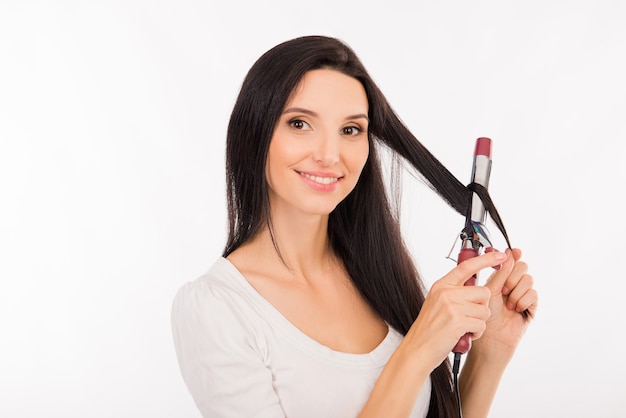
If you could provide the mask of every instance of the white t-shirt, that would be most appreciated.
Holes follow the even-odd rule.
[[[172,324],[174,343],[181,372],[190,394],[204,417],[231,417],[236,418],[269,417],[309,418],[356,417],[364,405],[382,369],[402,339],[402,335],[390,327],[387,336],[371,353],[355,354],[334,351],[310,338],[299,330],[253,288],[235,267],[226,258],[219,258],[206,274],[180,288],[174,299],[172,310]],[[429,379],[422,389],[411,417],[426,417],[432,386]]]

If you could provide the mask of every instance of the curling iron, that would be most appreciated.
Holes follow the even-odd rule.
[[[490,241],[489,235],[485,226],[486,212],[485,206],[477,194],[473,192],[469,212],[466,216],[466,224],[460,235],[461,241],[461,249],[458,256],[457,264],[474,257],[480,255],[481,251],[490,252],[494,250]],[[477,139],[474,153],[472,173],[471,174],[471,184],[477,183],[487,189],[489,181],[492,161],[491,156],[491,138],[481,137]],[[468,332],[458,341],[452,351],[453,353],[465,354],[471,349],[471,336]],[[464,283],[465,286],[476,285],[477,279],[476,273]]]
[[[488,232],[485,226],[486,216],[488,212],[491,218],[503,235],[509,248],[511,248],[507,233],[500,217],[487,191],[492,164],[491,151],[492,142],[490,138],[481,137],[476,140],[471,178],[471,183],[467,186],[472,194],[465,221],[465,225],[460,235],[461,243],[461,249],[458,256],[457,264],[471,258],[479,256],[483,250],[486,253],[494,251]],[[454,387],[456,394],[458,410],[458,416],[462,418],[461,402],[458,378],[461,356],[471,350],[471,333],[466,333],[457,343],[453,349],[454,359],[452,370]],[[465,286],[477,285],[477,274],[475,274],[464,283]],[[497,270],[500,266],[492,267]]]
[[[484,203],[477,194],[473,191],[468,211],[466,215],[465,226],[460,234],[461,246],[457,261],[458,264],[468,259],[479,256],[481,251],[490,252],[494,250],[485,226],[486,210]],[[481,137],[477,139],[474,154],[470,186],[481,185],[485,193],[488,186],[492,163],[491,154],[491,138]],[[469,351],[471,347],[471,334],[467,333],[459,339],[452,351],[455,355],[452,369],[454,388],[456,395],[458,411],[458,416],[462,418],[460,392],[458,378],[461,356]],[[477,274],[475,274],[464,283],[465,286],[477,285]],[[506,232],[501,228],[506,238]],[[497,215],[499,226],[501,223]]]

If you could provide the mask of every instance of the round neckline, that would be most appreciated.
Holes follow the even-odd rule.
[[[273,327],[283,334],[288,340],[309,353],[346,366],[367,367],[380,367],[385,364],[401,340],[403,336],[387,324],[387,333],[385,337],[374,349],[367,353],[353,353],[338,351],[324,345],[303,332],[292,323],[273,305],[254,288],[231,261],[221,256],[216,264],[226,270],[231,279],[228,284],[237,286],[255,309],[264,319],[271,321]]]

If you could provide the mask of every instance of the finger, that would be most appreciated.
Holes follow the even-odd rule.
[[[516,302],[514,309],[517,312],[521,313],[527,310],[531,312],[531,316],[534,316],[534,312],[536,308],[538,300],[538,295],[536,289],[530,289],[520,297]]]
[[[491,252],[479,256],[470,258],[460,263],[443,278],[443,281],[448,284],[455,285],[463,285],[467,280],[480,271],[488,267],[494,266],[503,263],[508,257],[507,253],[497,252]]]
[[[532,289],[533,284],[533,280],[532,276],[528,274],[524,274],[513,289],[509,293],[507,300],[507,308],[511,310],[516,309],[521,298]]]
[[[514,257],[515,253],[508,249],[504,251],[508,258],[506,261],[502,263],[499,269],[492,273],[492,274],[487,281],[486,285],[493,295],[501,292],[506,282],[509,277],[515,266],[516,261]]]
[[[458,323],[457,331],[458,335],[453,338],[462,338],[466,334],[470,334],[470,338],[473,340],[480,338],[486,329],[487,325],[485,320],[469,317],[467,317]]]
[[[538,295],[536,289],[531,289],[528,293],[523,296],[518,302],[519,310],[515,309],[519,312],[523,314],[526,319],[530,319],[534,318],[537,310],[538,304]]]
[[[482,286],[464,286],[453,288],[456,294],[454,298],[455,303],[460,303],[458,304],[469,302],[473,304],[487,306],[491,296],[491,292],[486,287]]]
[[[473,340],[479,339],[483,334],[486,329],[486,322],[483,320],[477,319],[473,319],[468,323],[470,324],[468,328],[469,329],[470,337]]]
[[[512,271],[507,278],[502,288],[502,294],[506,296],[510,294],[512,290],[516,288],[519,284],[520,280],[527,274],[528,270],[528,265],[524,262],[519,260],[515,265]],[[531,286],[532,284],[532,276],[531,278]]]
[[[482,321],[486,321],[491,315],[491,311],[485,304],[473,303],[466,305],[463,309],[463,315],[469,318],[477,319]]]

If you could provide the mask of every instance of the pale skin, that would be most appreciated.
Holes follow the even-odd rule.
[[[308,72],[286,105],[272,137],[268,154],[266,175],[269,187],[273,232],[283,260],[276,254],[267,226],[228,257],[255,289],[306,335],[333,350],[351,353],[368,353],[380,344],[388,332],[387,325],[362,298],[328,244],[327,227],[329,214],[354,188],[368,155],[367,127],[368,102],[362,85],[356,80],[334,70],[322,69]],[[473,346],[466,359],[460,378],[463,418],[486,417],[502,375],[529,323],[520,312],[526,311],[533,317],[537,306],[537,295],[527,266],[521,259],[521,250],[489,253],[463,262],[435,283],[429,291],[420,314],[382,372],[360,417],[408,417],[421,388],[432,371],[447,357],[459,338],[467,332],[472,332]],[[475,273],[494,265],[502,265],[483,286],[463,286],[464,282]]]

